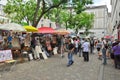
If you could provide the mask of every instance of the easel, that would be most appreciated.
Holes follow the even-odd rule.
[[[13,67],[16,65],[17,61],[18,60],[14,60],[12,54],[11,50],[1,50],[0,53],[0,63],[4,63],[5,64],[2,69],[2,74],[1,72],[0,76],[2,76],[3,72],[7,70],[8,68],[9,67],[9,71],[12,71]],[[10,65],[11,66],[9,66],[9,65]]]

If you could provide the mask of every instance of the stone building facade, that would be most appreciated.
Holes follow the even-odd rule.
[[[112,31],[112,35],[113,35],[115,39],[119,39],[120,41],[120,0],[111,0],[111,4],[112,8],[111,13],[111,19]]]
[[[87,7],[87,10],[86,8],[85,12],[92,13],[93,13],[95,17],[94,16],[94,21],[92,29],[88,30],[92,33],[88,36],[90,37],[91,36],[95,36],[93,37],[99,38],[104,37],[107,33],[107,29],[108,15],[108,9],[106,5],[102,5],[98,6],[91,6]],[[80,33],[84,32],[84,28],[83,30],[79,30],[79,34]]]

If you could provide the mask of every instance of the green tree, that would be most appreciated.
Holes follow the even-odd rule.
[[[8,0],[8,1],[4,8],[4,12],[8,14],[12,21],[19,23],[21,23],[25,20],[28,24],[31,24],[36,27],[38,23],[43,16],[45,14],[51,10],[52,9],[58,7],[62,4],[64,4],[68,1],[66,0],[26,0],[28,1],[24,0]]]
[[[85,10],[85,9],[88,4],[92,4],[92,0],[73,0],[73,2],[71,3],[66,4],[62,5],[61,6],[51,10],[46,16],[48,16],[50,20],[51,19],[53,21],[57,22],[55,23],[64,24],[67,30],[68,27],[69,28],[74,28],[76,24],[76,19],[74,19],[75,17],[75,15],[79,14],[78,15]],[[72,11],[74,10],[74,13],[78,13],[76,14],[72,14],[73,12]],[[77,20],[77,25],[79,23]]]
[[[54,22],[65,25],[64,29],[65,27],[67,30],[68,26],[68,21],[70,16],[69,15],[68,11],[65,10],[67,9],[56,8],[52,9],[49,13],[44,16],[47,17]],[[61,27],[63,27],[62,25]],[[48,14],[49,14],[49,15],[48,16]]]
[[[59,20],[59,23],[62,23],[60,22],[65,20],[65,22],[66,24],[68,24],[66,23],[71,21],[71,16],[69,16],[69,19],[62,18],[60,14],[59,15],[60,10],[66,8],[66,5],[68,5],[67,1],[69,0],[8,0],[8,1],[4,8],[4,12],[7,13],[13,22],[22,23],[27,22],[27,24],[30,24],[36,27],[41,18],[46,14],[50,15],[48,14],[50,13],[52,9],[56,8],[58,10],[56,16],[58,16],[56,20],[58,20],[57,23]],[[92,0],[73,0],[72,7],[78,14],[82,12],[85,8],[85,6],[92,3]],[[74,26],[69,25],[70,28],[71,26],[71,28]],[[59,19],[63,19],[63,20],[61,20]],[[64,16],[66,15],[63,15],[63,17]],[[65,17],[67,18],[67,16]],[[68,20],[67,22],[66,20],[67,20]]]
[[[87,5],[92,4],[93,4],[93,0],[73,0],[73,3],[71,4],[74,8],[77,14],[79,14],[86,9]]]
[[[86,12],[82,12],[81,14],[77,14],[74,19],[76,20],[75,26],[76,25],[75,29],[77,33],[79,29],[84,28],[85,28],[85,34],[88,35],[89,29],[91,29],[93,25],[94,19],[94,14],[90,14]]]
[[[65,4],[60,7],[57,8],[53,10],[51,10],[49,14],[51,14],[50,18],[51,16],[53,21],[54,19],[56,23],[57,22],[61,24],[61,23],[64,24],[65,24],[66,29],[69,28],[75,28],[76,26],[76,22],[78,25],[79,21],[79,19],[77,22],[75,18],[77,18],[74,16],[78,15],[85,10],[87,5],[90,4],[94,3],[91,1],[93,0],[73,0],[73,2],[66,4],[68,5]],[[76,14],[73,14],[74,13]],[[53,15],[55,16],[52,16]]]

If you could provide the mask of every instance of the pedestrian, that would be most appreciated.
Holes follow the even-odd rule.
[[[78,41],[78,49],[79,57],[81,57],[81,50],[82,52],[81,45],[81,41],[79,37],[77,37]]]
[[[81,57],[82,56],[83,58],[83,50],[82,46],[85,41],[83,37],[80,41],[80,46],[79,57]]]
[[[111,58],[111,54],[113,54],[112,49],[112,41],[110,39],[108,42],[108,58],[109,60]]]
[[[67,67],[71,66],[74,62],[73,59],[74,47],[75,49],[74,44],[71,43],[71,40],[69,40],[68,45],[68,62]]]
[[[3,44],[4,40],[1,32],[0,35],[0,50],[3,50]]]
[[[98,44],[97,42],[96,47],[98,54],[98,59],[102,60],[102,56],[101,52],[100,52],[102,47],[102,43],[98,40]]]
[[[112,44],[111,51],[111,56],[110,54],[112,61],[113,65],[114,63],[114,53],[112,49],[112,48],[118,44],[118,40],[116,39],[115,39]]]
[[[12,42],[12,38],[13,40],[12,35],[9,34],[7,38],[8,43],[9,42]]]
[[[76,37],[74,40],[74,44],[75,48],[74,53],[75,54],[77,55],[78,51],[79,41]]]
[[[35,51],[34,56],[35,60],[40,60],[40,56],[39,49],[40,44],[39,39],[37,36],[35,39]]]
[[[90,53],[93,54],[94,46],[94,39],[92,37],[90,40]]]
[[[84,61],[88,62],[89,60],[89,54],[90,48],[90,44],[86,38],[85,41],[82,45],[83,51],[83,53]]]
[[[65,43],[65,39],[64,35],[62,36],[61,37],[61,46],[60,51],[62,59],[64,56],[64,51]]]
[[[46,38],[45,44],[46,48],[45,50],[46,50],[49,55],[50,58],[53,54],[53,50],[51,44],[51,39],[50,38]]]
[[[107,54],[106,54],[108,46],[106,43],[103,43],[102,50],[103,63],[103,65],[105,65],[107,64]]]
[[[115,45],[112,49],[114,54],[114,60],[115,68],[120,68],[120,45],[118,40],[116,47]]]

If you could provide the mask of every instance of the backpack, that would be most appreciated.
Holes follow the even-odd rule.
[[[91,40],[90,43],[92,45],[94,45],[94,40]]]
[[[107,50],[108,48],[108,44],[104,44],[104,46]]]

